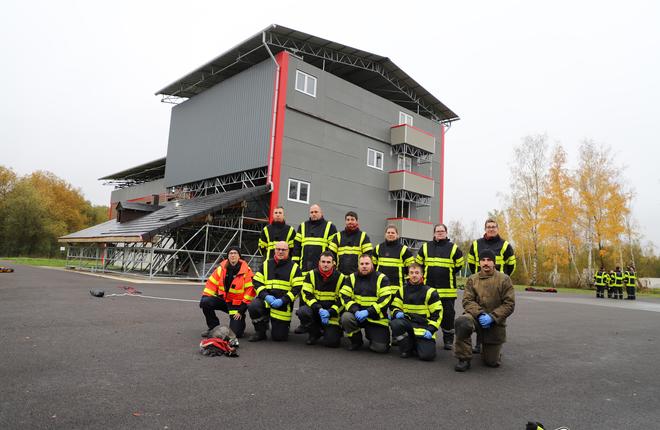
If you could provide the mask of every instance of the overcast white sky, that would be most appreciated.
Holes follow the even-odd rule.
[[[111,187],[100,185],[99,177],[166,155],[171,105],[162,103],[153,93],[273,23],[282,25],[388,57],[461,117],[447,133],[445,219],[481,224],[488,211],[502,206],[501,194],[508,192],[511,151],[525,135],[547,133],[552,141],[561,141],[575,166],[579,142],[586,138],[611,146],[619,164],[626,166],[625,177],[636,192],[633,210],[646,240],[660,246],[660,119],[660,2],[654,1],[419,1],[237,2],[215,1],[43,1],[17,0],[4,3],[0,20],[1,79],[5,100],[0,107],[0,163],[24,175],[38,169],[49,170],[80,188],[94,204],[108,204]]]

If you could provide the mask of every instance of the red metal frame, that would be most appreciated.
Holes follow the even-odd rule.
[[[428,176],[424,175],[414,172],[407,170],[403,169],[401,170],[395,170],[387,172],[389,173],[398,173],[402,172],[409,173],[409,174],[417,176],[433,181],[433,178]]]
[[[391,129],[400,127],[405,126],[409,127],[418,131],[431,137],[436,137],[431,133],[427,132],[417,127],[409,125],[410,124],[400,124],[398,125],[392,126],[390,127]]]
[[[392,220],[405,220],[410,221],[427,224],[432,225],[434,224],[431,222],[421,220],[412,218],[399,217],[395,217],[393,218],[387,218],[385,219],[389,221]]]
[[[440,147],[440,161],[439,184],[439,216],[438,214],[439,223],[443,223],[443,214],[444,206],[443,202],[444,196],[444,176],[445,172],[444,168],[445,152],[445,129],[444,125],[441,125]]]
[[[282,146],[286,104],[286,95],[288,79],[288,73],[289,55],[287,51],[282,51],[275,55],[276,60],[279,65],[279,75],[275,78],[279,81],[279,87],[276,96],[274,91],[274,95],[277,99],[273,105],[277,112],[273,127],[275,127],[274,139],[271,170],[273,189],[271,193],[269,217],[270,222],[272,222],[272,213],[274,209],[279,203],[279,197],[282,151]],[[269,161],[272,154],[269,153]],[[274,82],[277,87],[278,82]]]

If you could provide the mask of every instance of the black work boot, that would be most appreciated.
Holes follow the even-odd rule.
[[[267,338],[266,333],[264,332],[259,331],[254,333],[248,340],[250,342],[256,342],[264,340],[268,339]]]
[[[360,333],[359,333],[349,337],[350,341],[350,344],[348,348],[349,351],[353,351],[357,350],[361,348],[363,344],[362,334]]]
[[[206,330],[201,333],[201,337],[204,338],[208,338],[209,336],[209,334],[211,330],[209,329],[210,330]]]
[[[455,366],[455,371],[460,372],[464,372],[468,370],[471,366],[471,364],[469,360],[460,360],[460,358],[458,362]]]
[[[444,347],[443,345],[444,350],[451,350],[453,349],[454,337],[454,332],[452,331],[444,331],[443,329],[443,339]]]
[[[313,335],[310,333],[307,340],[304,342],[308,345],[314,345],[317,343],[321,336],[319,335]]]

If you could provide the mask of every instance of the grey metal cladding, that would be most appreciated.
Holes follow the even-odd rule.
[[[164,183],[164,179],[158,179],[158,180],[137,184],[127,187],[113,190],[111,193],[111,202],[114,203],[127,200],[149,196],[155,194],[166,194],[167,192]]]
[[[165,185],[169,187],[263,166],[267,165],[271,126],[274,83],[274,62],[268,59],[218,84],[206,91],[172,108],[165,177]]]

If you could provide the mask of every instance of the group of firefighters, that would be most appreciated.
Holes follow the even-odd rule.
[[[637,282],[637,278],[634,266],[632,264],[623,272],[619,266],[612,270],[608,273],[602,265],[594,276],[594,284],[596,287],[596,298],[605,298],[605,290],[607,293],[607,297],[613,299],[624,299],[623,291],[625,286],[627,295],[626,300],[635,300],[635,295]]]
[[[465,264],[463,253],[447,236],[445,224],[435,224],[432,240],[423,244],[416,255],[400,241],[397,228],[390,224],[385,231],[385,241],[374,246],[366,233],[360,229],[357,213],[350,211],[345,215],[345,228],[340,232],[331,221],[325,220],[320,206],[316,204],[309,207],[309,218],[296,229],[286,224],[283,207],[274,208],[272,222],[263,229],[258,243],[265,260],[255,275],[242,258],[238,247],[229,248],[227,257],[207,280],[200,303],[209,330],[201,334],[206,337],[220,323],[214,311],[219,310],[229,313],[230,327],[239,338],[244,335],[246,311],[250,315],[255,332],[248,340],[254,342],[265,340],[270,325],[271,340],[287,341],[296,299],[300,302],[296,314],[301,322],[295,333],[308,333],[307,345],[319,343],[329,347],[338,347],[344,333],[350,341],[348,350],[358,350],[364,345],[363,332],[373,352],[387,352],[393,342],[398,345],[401,357],[417,356],[420,360],[433,360],[436,355],[436,337],[441,332],[445,350],[453,350],[458,362],[454,368],[458,371],[468,370],[473,353],[481,353],[485,364],[494,367],[500,366],[500,346],[505,340],[506,319],[513,311],[516,302],[509,275],[515,270],[516,260],[512,246],[499,236],[497,223],[493,219],[486,220],[484,236],[474,241],[467,254],[467,264],[473,274],[468,280],[463,300],[465,314],[455,319],[454,304],[457,297],[456,276]],[[471,336],[477,332],[477,343],[473,348]]]

